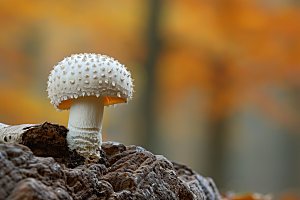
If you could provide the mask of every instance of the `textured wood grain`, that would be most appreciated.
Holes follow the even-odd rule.
[[[101,152],[102,160],[98,163],[86,164],[83,157],[78,156],[77,152],[72,152],[67,149],[67,145],[64,138],[67,132],[66,128],[62,126],[46,123],[31,128],[22,135],[22,144],[0,141],[0,200],[9,199],[79,199],[106,199],[110,200],[143,199],[152,200],[150,199],[179,200],[185,199],[206,200],[220,200],[221,198],[218,191],[212,179],[203,177],[185,165],[170,161],[161,155],[155,155],[141,147],[135,146],[126,146],[120,143],[112,142],[103,142]]]

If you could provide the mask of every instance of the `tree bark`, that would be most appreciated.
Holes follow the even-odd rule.
[[[132,145],[128,146],[115,142],[103,142],[101,148],[103,162],[89,164],[84,162],[85,158],[79,156],[75,157],[76,152],[69,152],[66,140],[67,128],[46,122],[42,124],[28,127],[21,130],[21,144],[12,141],[8,142],[0,141],[0,200],[9,199],[75,199],[113,199],[117,200],[136,199],[169,199],[180,200],[184,199],[211,200],[221,200],[221,197],[212,179],[202,177],[186,165],[170,161],[161,155],[155,155],[141,147]],[[9,135],[9,131],[5,132]]]

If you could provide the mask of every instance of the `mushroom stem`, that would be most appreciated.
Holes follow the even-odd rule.
[[[94,96],[87,97],[80,97],[77,99],[73,99],[70,109],[68,127],[69,131],[67,135],[67,139],[68,145],[71,150],[76,149],[76,151],[87,159],[97,160],[100,158],[100,154],[99,149],[101,148],[102,140],[101,131],[102,127],[102,123],[104,108],[104,97],[100,96],[98,98]]]

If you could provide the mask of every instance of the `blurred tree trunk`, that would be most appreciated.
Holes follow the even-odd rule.
[[[218,186],[218,187],[223,188],[225,187],[224,172],[224,164],[223,166],[224,160],[224,141],[226,137],[226,128],[227,120],[224,118],[210,122],[209,126],[210,142],[208,166],[208,176],[211,176],[214,180]]]
[[[221,58],[214,57],[211,61],[213,69],[212,78],[212,91],[210,103],[209,120],[209,147],[208,174],[210,176],[214,179],[216,183],[219,187],[225,187],[224,172],[224,159],[225,141],[227,133],[227,124],[229,120],[227,118],[227,108],[222,107],[222,101],[224,101],[223,94],[228,90],[229,84],[229,77],[225,61]]]
[[[225,144],[227,136],[227,127],[229,120],[227,111],[231,108],[224,107],[227,105],[228,107],[228,102],[221,102],[226,100],[228,98],[224,98],[230,86],[230,81],[229,66],[227,61],[229,55],[223,54],[229,51],[228,49],[222,52],[211,52],[211,65],[213,69],[212,82],[212,94],[211,99],[210,114],[209,118],[210,122],[209,127],[210,146],[209,153],[209,161],[208,168],[209,172],[208,175],[212,177],[220,188],[224,188],[226,183],[224,171],[224,159]],[[218,25],[222,31],[222,33],[228,42],[234,39],[237,32],[236,30],[237,26],[237,21],[236,17],[239,10],[238,4],[233,0],[217,0],[215,2],[217,10],[219,20]]]
[[[148,150],[154,153],[158,152],[157,137],[158,137],[155,128],[155,121],[154,117],[155,115],[154,110],[155,112],[154,106],[155,100],[154,96],[155,96],[156,83],[155,78],[155,68],[159,55],[161,46],[161,42],[158,35],[159,30],[159,19],[162,1],[158,0],[149,0],[149,20],[148,25],[149,23],[147,34],[148,32],[148,56],[145,65],[148,80],[145,88],[144,99],[144,104],[142,112],[141,112],[145,119],[145,138],[143,146]]]
[[[293,174],[293,182],[296,187],[300,188],[300,154],[294,152],[300,152],[300,144],[299,146],[300,138],[300,118],[296,118],[296,123],[294,127],[295,132],[297,136],[297,137],[295,140],[293,137],[295,144],[295,150],[292,152],[291,152],[293,156],[293,160],[295,160],[296,161],[294,165],[295,167],[293,173],[297,172],[296,173],[296,175]],[[296,86],[293,86],[291,91],[292,95],[292,101],[291,103],[293,106],[298,117],[300,114],[300,103],[299,105],[300,99],[300,85]]]

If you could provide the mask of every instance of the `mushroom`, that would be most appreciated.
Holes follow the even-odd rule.
[[[105,55],[90,53],[74,54],[57,64],[51,72],[48,78],[48,82],[47,91],[52,105],[59,110],[70,110],[69,115],[67,141],[69,149],[74,149],[88,160],[97,161],[100,157],[100,150],[102,142],[101,132],[104,107],[113,105],[126,103],[132,99],[133,87],[133,79],[131,79],[131,74],[126,67],[113,58]]]

